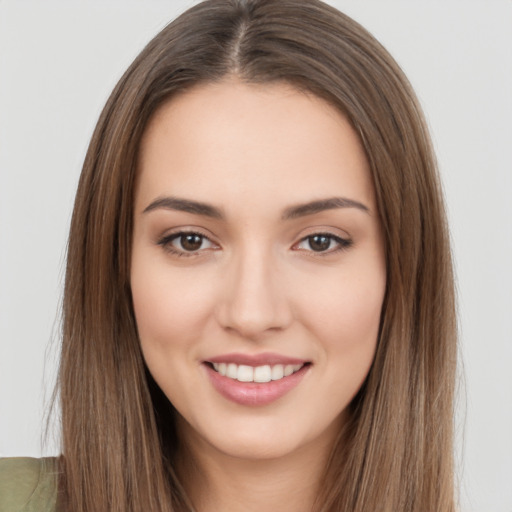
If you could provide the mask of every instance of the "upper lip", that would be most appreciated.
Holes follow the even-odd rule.
[[[310,362],[304,359],[273,353],[248,354],[238,353],[230,353],[209,358],[204,362],[217,363],[233,363],[239,365],[244,365],[256,367],[266,365],[278,365],[276,364],[289,365],[304,364]]]

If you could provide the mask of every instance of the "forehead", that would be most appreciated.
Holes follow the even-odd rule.
[[[219,83],[200,85],[170,100],[159,109],[150,121],[142,140],[138,165],[139,169],[138,198],[146,202],[151,201],[157,195],[169,194],[183,196],[194,194],[194,199],[221,202],[227,207],[236,200],[249,204],[265,196],[265,202],[293,203],[340,194],[369,203],[373,202],[373,187],[366,158],[358,137],[348,121],[337,109],[318,97],[300,91],[286,84],[247,84],[231,79]]]

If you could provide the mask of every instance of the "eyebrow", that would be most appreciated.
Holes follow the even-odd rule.
[[[322,212],[327,210],[343,208],[355,208],[367,213],[369,213],[369,208],[361,202],[342,197],[333,197],[331,198],[317,200],[302,204],[292,206],[285,209],[282,215],[282,220],[290,220]],[[158,209],[175,210],[208,217],[220,220],[224,220],[225,216],[220,209],[210,204],[202,202],[174,197],[168,196],[157,198],[146,207],[142,212],[145,213]]]
[[[144,209],[143,214],[158,209],[164,209],[181,211],[193,214],[200,215],[222,220],[224,216],[220,209],[212,205],[206,203],[173,197],[160,197],[155,200]]]
[[[282,219],[285,220],[293,219],[318,213],[327,210],[343,208],[356,208],[369,214],[369,208],[361,202],[347,198],[341,197],[332,197],[332,198],[317,200],[303,204],[292,206],[286,209],[282,215]]]

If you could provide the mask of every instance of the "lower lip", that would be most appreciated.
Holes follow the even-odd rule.
[[[291,375],[278,380],[263,383],[249,382],[242,382],[223,376],[205,363],[204,365],[211,383],[214,387],[221,395],[229,400],[241,405],[248,406],[261,406],[266,405],[278,400],[298,385],[310,368],[309,364],[304,365],[301,369]]]

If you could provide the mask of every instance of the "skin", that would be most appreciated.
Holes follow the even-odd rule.
[[[159,109],[146,129],[141,146],[135,204],[131,282],[134,307],[144,358],[153,377],[179,413],[178,432],[183,443],[178,472],[197,510],[204,510],[310,510],[328,454],[347,416],[347,407],[366,378],[374,356],[386,281],[384,252],[373,184],[364,152],[354,130],[342,114],[322,100],[285,84],[247,85],[232,77],[219,83],[199,86],[174,98]],[[225,398],[211,385],[204,362],[210,358],[234,352],[246,354],[274,353],[300,358],[311,363],[299,384],[273,403],[261,406],[240,405]],[[221,212],[223,219],[171,209],[154,201],[170,196],[211,204]],[[339,196],[359,203],[283,219],[283,214],[292,206]],[[181,237],[171,239],[170,235],[191,230],[200,234],[198,249],[186,251]],[[320,233],[329,237],[319,251],[311,236]],[[349,241],[341,246],[335,237]]]

